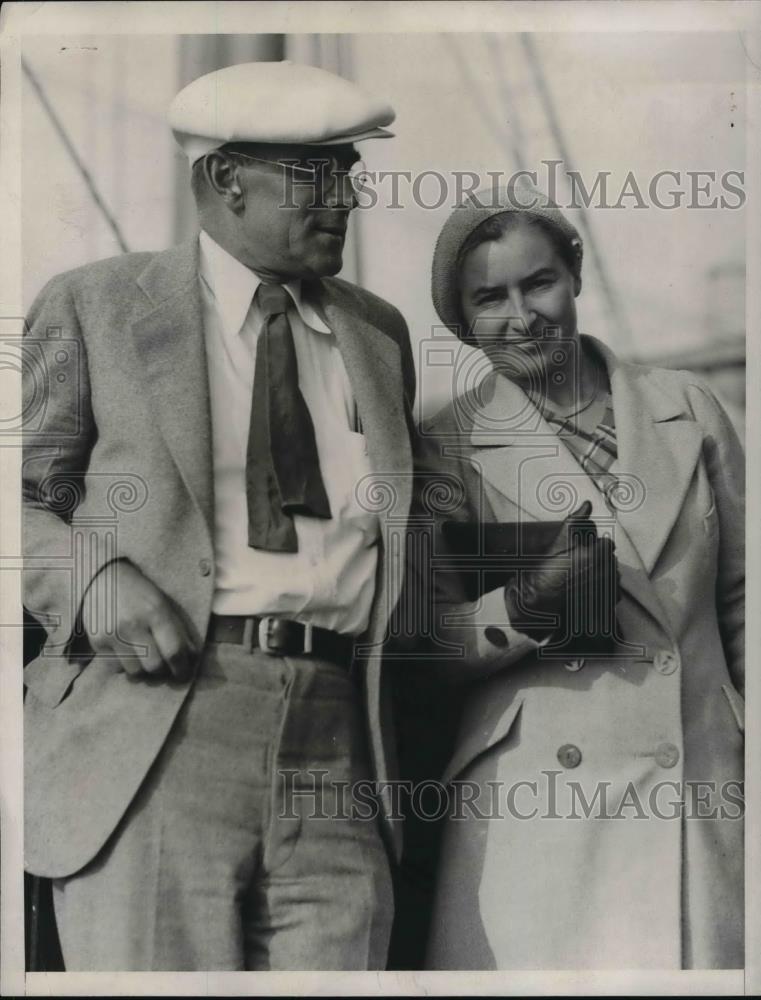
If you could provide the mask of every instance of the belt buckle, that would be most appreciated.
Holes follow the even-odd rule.
[[[275,626],[278,619],[274,616],[263,616],[260,620],[258,626],[258,644],[261,651],[271,655],[276,655],[281,653],[281,649],[272,642],[274,638]]]
[[[313,649],[313,626],[310,622],[303,625],[304,632],[303,645],[303,654],[311,654]]]
[[[262,651],[270,655],[284,655],[287,650],[287,639],[286,632],[288,625],[301,623],[292,623],[271,615],[260,618],[258,629],[259,646]],[[313,625],[305,624],[300,626],[303,630],[303,641],[301,650],[293,650],[301,653],[308,654],[312,652]],[[279,639],[277,634],[279,630],[281,634]]]

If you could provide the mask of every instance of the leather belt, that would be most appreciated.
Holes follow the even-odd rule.
[[[211,615],[206,641],[242,645],[250,649],[257,648],[270,655],[303,655],[328,660],[349,669],[353,658],[354,637],[318,627],[274,616],[253,616]]]

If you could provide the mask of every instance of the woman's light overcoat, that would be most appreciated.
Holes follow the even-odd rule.
[[[478,393],[444,411],[422,430],[428,453],[460,455],[445,467],[459,467],[470,510],[483,520],[560,519],[589,498],[598,530],[613,533],[622,576],[617,629],[629,646],[618,656],[554,658],[545,650],[512,648],[501,589],[475,603],[438,607],[450,616],[447,637],[461,642],[467,669],[485,676],[470,685],[457,747],[444,777],[460,793],[445,831],[427,967],[516,969],[738,967],[743,965],[743,836],[741,786],[743,776],[744,590],[743,454],[729,421],[708,388],[691,373],[659,370],[619,361],[607,348],[589,339],[608,366],[618,441],[619,509],[614,517],[596,487],[516,385],[496,376]]]

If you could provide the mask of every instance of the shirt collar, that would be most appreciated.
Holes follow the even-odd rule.
[[[212,293],[226,334],[233,337],[240,333],[252,302],[261,280],[256,274],[234,257],[202,230],[200,234],[200,274]],[[301,280],[293,280],[285,285],[303,322],[311,329],[321,333],[330,334],[330,330],[312,306],[301,297]]]

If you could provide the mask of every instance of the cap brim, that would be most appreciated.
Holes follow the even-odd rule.
[[[379,127],[375,127],[355,133],[317,141],[300,143],[301,145],[314,146],[321,146],[344,145],[353,143],[367,139],[376,138],[390,138],[395,136],[395,133],[387,129]]]
[[[185,153],[191,165],[206,154],[223,146],[233,141],[240,142],[251,142],[266,145],[267,140],[257,139],[219,140],[206,137],[193,135],[174,130],[175,139]],[[286,143],[282,140],[271,140],[271,144],[279,145],[286,144],[320,147],[336,145],[346,145],[372,138],[392,138],[395,134],[387,129],[379,127],[374,127],[349,134],[345,134],[328,139],[310,142],[305,142],[294,139],[290,140]]]

